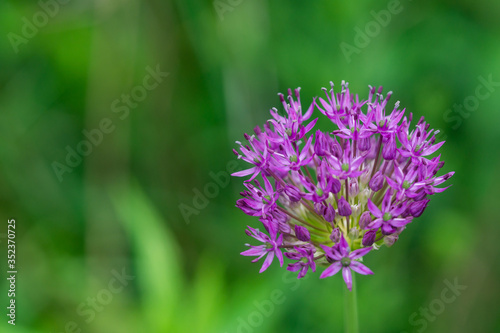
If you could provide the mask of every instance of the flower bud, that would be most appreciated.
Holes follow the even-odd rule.
[[[302,194],[298,188],[292,185],[287,185],[284,191],[285,193],[292,202],[297,202],[301,200],[302,196]]]
[[[369,198],[370,190],[369,188],[364,188],[364,189],[360,191],[358,197],[359,197],[359,201],[357,202],[367,202],[368,196]]]
[[[339,158],[341,157],[343,153],[343,149],[342,148],[336,139],[334,141],[333,139],[331,143],[330,144],[331,154],[336,157]]]
[[[375,173],[375,174],[369,182],[369,186],[372,191],[376,192],[380,190],[383,186],[384,180],[383,176],[380,171],[379,171]]]
[[[315,136],[314,151],[317,156],[325,156],[328,151],[328,143],[323,133],[319,130],[318,129]]]
[[[428,199],[424,199],[426,200],[417,201],[410,204],[408,210],[410,214],[414,217],[418,217],[421,216],[427,206],[427,205],[430,200]]]
[[[327,222],[331,223],[334,221],[335,217],[335,210],[331,204],[328,204],[325,210],[324,211],[324,217]]]
[[[400,235],[394,234],[383,237],[385,238],[384,239],[384,244],[388,247],[390,247],[398,240],[399,236]]]
[[[370,246],[374,243],[376,236],[376,230],[368,230],[364,235],[362,241],[362,245],[365,246]]]
[[[340,232],[339,228],[335,228],[336,229],[333,229],[331,234],[330,236],[330,240],[331,238],[332,242],[337,243],[340,241]]]
[[[359,191],[359,186],[358,182],[356,178],[353,178],[349,183],[349,195],[352,197],[354,197],[358,195]]]
[[[331,189],[330,191],[335,194],[340,192],[341,188],[341,184],[339,180],[336,178],[332,178],[331,181]]]
[[[326,208],[324,203],[322,202],[318,202],[320,203],[314,203],[314,211],[319,215],[324,215],[325,213]]]
[[[353,204],[351,207],[352,211],[352,217],[356,219],[357,218],[358,218],[361,213],[361,205],[357,204]]]
[[[362,229],[366,229],[371,221],[372,221],[371,216],[369,211],[365,211],[361,216],[359,222],[359,227]]]
[[[308,229],[304,227],[299,225],[295,225],[295,234],[298,240],[299,239],[300,241],[309,242],[310,240],[310,235]]]
[[[285,255],[286,258],[293,260],[300,260],[302,258],[302,254],[301,254],[297,252],[286,252]]]
[[[418,193],[417,192],[417,196],[412,199],[415,201],[420,201],[424,199],[425,199],[425,198],[427,194],[423,189]]]
[[[354,227],[349,230],[349,235],[348,235],[351,240],[356,240],[359,236],[359,232],[358,228]]]
[[[278,225],[278,230],[283,233],[288,234],[292,233],[291,232],[291,227],[286,223],[279,222]]]
[[[382,151],[382,155],[384,159],[389,160],[393,160],[396,156],[396,143],[395,139],[391,138],[384,145]]]
[[[371,147],[370,137],[365,137],[367,138],[360,138],[358,141],[358,149],[361,151],[368,151]]]
[[[350,205],[349,204],[344,198],[343,196],[339,199],[338,204],[338,211],[339,215],[344,216],[349,216],[352,214],[352,210]]]

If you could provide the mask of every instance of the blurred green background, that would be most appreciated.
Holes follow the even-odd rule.
[[[276,264],[260,275],[259,266],[239,254],[251,239],[244,234],[245,225],[260,225],[233,206],[243,187],[240,179],[225,181],[235,142],[270,117],[267,110],[280,104],[275,93],[300,86],[304,106],[330,82],[349,81],[351,90],[366,98],[369,85],[382,85],[416,117],[424,116],[447,142],[441,151],[446,164],[441,173],[456,171],[451,189],[434,197],[424,215],[411,224],[392,248],[384,248],[365,259],[376,275],[357,278],[361,332],[500,332],[499,204],[500,134],[500,2],[491,1],[364,1],[360,2],[235,0],[209,1],[114,0],[100,1],[0,1],[0,6],[0,201],[1,205],[0,256],[1,277],[5,277],[7,219],[16,218],[17,299],[16,327],[7,324],[8,284],[5,278],[0,281],[1,332],[224,332],[342,332],[344,283],[340,276],[320,281],[318,272],[301,281]],[[467,286],[451,303],[440,302],[446,281]],[[212,197],[204,200],[197,194],[208,186]],[[419,312],[431,306],[428,317]]]

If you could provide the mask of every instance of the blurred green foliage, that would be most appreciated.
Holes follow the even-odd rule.
[[[376,275],[358,278],[360,324],[362,332],[499,332],[499,192],[500,90],[497,86],[469,112],[453,112],[454,105],[470,102],[483,78],[500,82],[500,3],[484,0],[400,1],[399,12],[359,45],[357,28],[364,31],[380,10],[386,10],[391,2],[371,1],[362,2],[233,0],[209,1],[114,0],[106,1],[5,1],[0,2],[0,138],[0,199],[2,210],[1,253],[6,253],[6,220],[14,217],[17,222],[17,326],[7,325],[7,280],[1,279],[2,332],[167,332],[341,332],[343,284],[339,276],[319,281],[319,272],[301,281],[275,264],[263,274],[258,274],[258,265],[239,255],[248,239],[244,232],[245,225],[259,225],[234,207],[242,182],[233,178],[227,186],[217,186],[218,193],[186,220],[178,205],[193,206],[197,191],[214,181],[210,173],[223,174],[234,156],[231,152],[235,141],[269,118],[268,109],[279,104],[276,92],[301,86],[304,105],[332,82],[349,81],[351,90],[365,97],[368,85],[382,85],[416,117],[423,116],[447,138],[441,156],[446,162],[443,172],[456,171],[451,189],[434,198],[424,215],[414,222],[391,249],[385,248],[365,259]],[[414,326],[410,321],[424,318],[419,311],[441,297],[444,281],[456,279],[468,288],[434,317]],[[118,293],[110,292],[110,281],[123,270],[134,278]],[[168,73],[154,89],[145,89],[144,79],[156,68]],[[347,58],[341,49],[341,42],[358,49]],[[86,132],[94,133],[95,144],[85,147]],[[109,132],[96,134],[104,118]],[[7,259],[2,257],[0,267],[4,277]],[[72,149],[76,154],[68,167],[68,154]],[[319,123],[328,129],[327,120]]]

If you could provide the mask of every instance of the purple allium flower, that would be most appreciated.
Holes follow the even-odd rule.
[[[276,202],[279,197],[279,193],[275,192],[272,186],[267,178],[263,177],[264,178],[265,188],[262,188],[259,182],[255,180],[254,182],[256,186],[250,183],[245,183],[246,188],[247,186],[248,191],[240,193],[246,198],[244,199],[239,199],[237,202],[237,206],[244,211],[247,215],[256,216],[263,216],[265,217],[268,212],[272,210],[276,207]]]
[[[316,270],[316,264],[314,260],[314,253],[316,252],[314,247],[308,246],[301,247],[294,247],[295,252],[290,251],[285,254],[288,259],[295,260],[299,260],[295,263],[288,265],[287,270],[294,272],[299,271],[298,278],[304,277],[310,267],[313,272],[317,271]]]
[[[248,227],[247,234],[252,237],[265,244],[266,245],[253,246],[246,244],[251,248],[241,253],[241,255],[248,256],[256,256],[258,257],[251,262],[255,262],[262,258],[265,255],[267,255],[265,260],[261,268],[260,273],[264,271],[269,267],[272,262],[275,254],[277,256],[281,266],[283,266],[283,256],[280,247],[283,243],[283,234],[279,235],[276,240],[272,240],[276,237],[270,237],[264,233],[260,232],[259,230]]]
[[[411,221],[405,218],[397,218],[406,210],[406,206],[402,203],[398,204],[397,206],[391,205],[392,198],[393,198],[391,189],[388,189],[383,200],[382,205],[382,209],[379,209],[369,198],[367,206],[372,214],[376,219],[371,222],[367,227],[371,229],[376,229],[381,228],[384,235],[389,235],[395,232],[397,227],[401,227],[405,225]]]
[[[262,243],[241,253],[246,256],[255,256],[254,262],[265,256],[260,272],[266,271],[276,255],[282,267],[284,255],[295,262],[288,264],[287,270],[297,272],[300,279],[309,271],[315,272],[317,265],[326,268],[320,277],[332,276],[341,270],[346,284],[351,290],[351,270],[361,274],[373,274],[360,262],[367,253],[384,245],[393,246],[408,223],[422,214],[430,202],[431,196],[448,188],[437,187],[454,175],[453,171],[437,176],[444,163],[439,155],[431,157],[445,142],[436,143],[436,133],[423,118],[411,129],[412,113],[405,117],[405,109],[400,109],[399,102],[389,105],[392,92],[382,96],[382,88],[369,87],[367,100],[360,100],[358,96],[350,93],[347,83],[342,82],[340,93],[334,91],[332,82],[330,90],[323,88],[326,98],[314,98],[304,114],[298,89],[288,91],[288,96],[278,95],[284,107],[284,114],[274,108],[270,111],[272,118],[261,127],[255,127],[253,135],[244,134],[248,144],[237,142],[240,151],[233,150],[239,159],[249,163],[251,167],[233,174],[238,177],[250,176],[244,183],[246,189],[236,204],[245,214],[258,217],[266,232],[248,226],[247,234]],[[315,109],[330,119],[335,128],[314,129],[318,119],[311,120]]]
[[[342,274],[345,282],[349,290],[351,290],[352,284],[351,270],[363,275],[374,274],[371,270],[357,260],[361,258],[373,249],[371,247],[367,247],[360,249],[351,252],[348,244],[343,235],[341,235],[341,240],[332,247],[329,247],[322,244],[320,246],[324,251],[327,259],[331,264],[328,268],[324,270],[320,277],[323,278],[334,275],[342,269]]]

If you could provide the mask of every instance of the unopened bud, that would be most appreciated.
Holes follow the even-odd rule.
[[[383,176],[380,171],[379,171],[375,173],[375,174],[369,182],[369,186],[372,191],[376,192],[380,190],[383,186],[384,180]]]
[[[333,193],[339,193],[341,189],[341,185],[340,181],[336,178],[333,178],[331,181],[331,190],[329,190]]]
[[[349,195],[352,197],[354,197],[358,195],[359,191],[359,186],[358,182],[356,178],[353,178],[349,184]]]
[[[289,197],[290,201],[295,202],[297,202],[301,200],[302,196],[302,194],[298,188],[294,186],[290,185],[286,187],[284,191],[287,196]]]
[[[299,225],[295,225],[295,234],[298,240],[306,242],[310,241],[310,235],[308,229],[304,227]]]
[[[344,216],[349,216],[352,214],[352,210],[350,205],[349,204],[344,198],[343,195],[338,202],[338,211],[339,215]]]
[[[410,204],[408,209],[410,214],[414,217],[418,217],[421,216],[427,206],[427,205],[430,200],[428,199],[425,200],[417,201]]]
[[[325,213],[326,207],[324,203],[322,202],[318,202],[320,203],[314,203],[314,209],[316,213],[320,215],[324,215]]]
[[[324,217],[327,222],[331,223],[334,221],[335,217],[335,210],[331,204],[328,204],[325,210],[324,211]]]
[[[366,229],[371,221],[372,221],[371,216],[369,211],[365,211],[361,216],[359,221],[359,225],[361,229]]]
[[[394,234],[383,237],[385,238],[384,239],[384,244],[388,247],[390,247],[398,240],[399,236],[400,235]]]
[[[389,141],[384,144],[382,151],[382,155],[384,159],[389,160],[393,160],[396,156],[396,142],[394,139],[390,139]]]
[[[370,137],[365,137],[367,138],[360,138],[358,141],[358,149],[361,151],[367,151],[371,148],[371,144]]]
[[[362,241],[363,246],[370,246],[374,243],[376,236],[376,230],[368,230],[364,235]]]
[[[355,227],[354,227],[349,230],[349,235],[348,235],[351,240],[356,240],[359,236],[359,230]]]
[[[339,228],[335,228],[336,229],[333,229],[331,234],[330,236],[330,240],[331,238],[332,242],[337,243],[340,241],[340,232]]]

